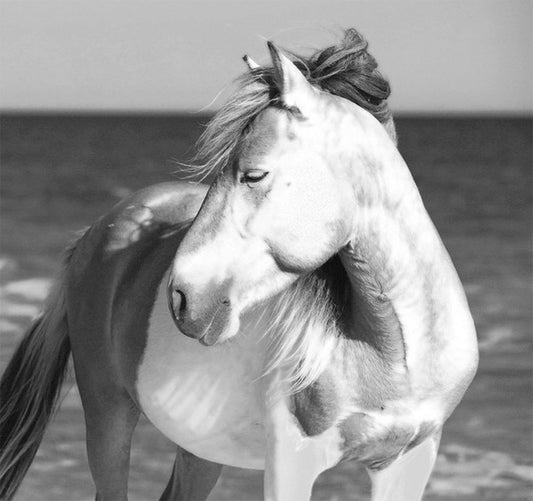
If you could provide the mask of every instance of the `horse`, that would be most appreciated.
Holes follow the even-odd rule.
[[[224,465],[263,470],[265,501],[308,501],[317,475],[343,461],[354,460],[365,466],[371,479],[373,501],[421,499],[435,461],[443,425],[461,399],[477,370],[478,354],[475,329],[463,288],[450,258],[428,214],[408,168],[397,149],[394,125],[386,100],[390,91],[362,37],[352,28],[342,42],[306,58],[290,57],[269,41],[272,66],[260,67],[252,62],[236,93],[211,121],[200,141],[197,173],[216,173],[211,186],[175,181],[149,187],[125,199],[94,224],[67,250],[63,271],[41,315],[26,334],[3,375],[0,387],[0,497],[11,500],[33,459],[57,400],[71,352],[85,416],[87,453],[98,501],[126,500],[131,438],[141,412],[178,447],[172,474],[160,500],[206,500]]]

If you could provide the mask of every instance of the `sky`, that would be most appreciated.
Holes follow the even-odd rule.
[[[383,73],[390,79],[393,91],[391,102],[393,111],[407,113],[533,114],[533,2],[529,0],[270,0],[143,0],[0,0],[0,110],[45,111],[49,110],[198,112],[217,109],[231,90],[232,81],[245,69],[241,58],[246,52],[259,62],[268,62],[266,39],[305,55],[339,39],[343,28],[355,27],[366,37]]]

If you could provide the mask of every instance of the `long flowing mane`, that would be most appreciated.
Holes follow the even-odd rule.
[[[331,260],[319,269],[301,278],[270,303],[270,328],[268,332],[270,346],[265,373],[269,373],[277,369],[283,369],[290,393],[294,393],[312,384],[328,364],[332,351],[343,334],[342,321],[345,316],[348,291],[348,279],[338,257],[334,256]],[[374,115],[387,131],[392,140],[396,143],[396,133],[387,100],[390,94],[389,82],[379,73],[377,63],[367,50],[368,44],[355,29],[348,29],[340,43],[318,51],[308,57],[291,54],[294,63],[312,84],[325,91],[352,101]],[[240,78],[237,90],[210,122],[198,142],[192,173],[203,178],[224,168],[238,152],[240,142],[248,126],[262,111],[278,99],[272,67],[259,67],[247,73]]]

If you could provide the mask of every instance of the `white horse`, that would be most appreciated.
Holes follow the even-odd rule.
[[[173,474],[161,500],[205,500],[225,465],[264,470],[264,498],[269,501],[308,501],[316,476],[344,460],[361,462],[371,475],[373,500],[413,501],[421,498],[436,457],[442,426],[462,397],[476,371],[478,357],[475,331],[463,289],[450,259],[430,219],[406,165],[395,146],[392,122],[378,83],[384,82],[354,29],[340,46],[326,49],[304,64],[294,64],[270,43],[273,68],[254,68],[242,88],[211,124],[204,139],[205,170],[217,169],[217,178],[207,192],[202,185],[170,183],[149,188],[130,197],[93,225],[69,252],[64,275],[45,310],[20,345],[1,382],[0,497],[10,500],[35,455],[59,390],[71,348],[86,420],[88,457],[99,501],[126,500],[131,437],[141,410],[178,448]]]

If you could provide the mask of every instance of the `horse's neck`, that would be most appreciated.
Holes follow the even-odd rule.
[[[380,359],[398,368],[411,369],[425,356],[440,335],[444,335],[443,325],[452,326],[451,311],[454,307],[456,315],[469,314],[460,283],[446,251],[424,207],[412,178],[404,162],[392,147],[386,151],[370,186],[364,186],[362,179],[355,180],[354,186],[360,187],[359,202],[353,234],[350,242],[340,253],[352,289],[351,320],[353,339],[366,350],[377,354]]]

